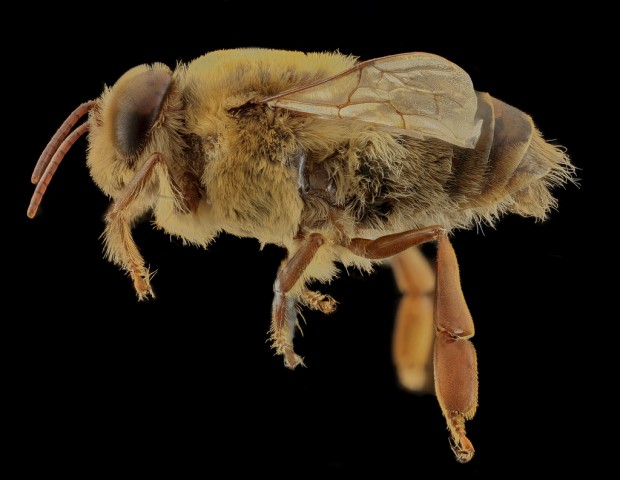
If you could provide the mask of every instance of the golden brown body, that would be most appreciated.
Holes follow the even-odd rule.
[[[280,245],[295,253],[299,234],[317,230],[329,239],[305,279],[329,280],[335,273],[334,261],[369,269],[371,264],[341,248],[353,237],[375,238],[382,235],[438,224],[449,230],[458,227],[470,227],[481,220],[492,221],[499,212],[512,212],[543,217],[554,203],[547,187],[561,178],[567,162],[562,152],[543,141],[528,117],[485,94],[479,95],[481,117],[485,120],[481,143],[472,151],[437,140],[420,140],[352,121],[333,122],[249,103],[275,93],[332,76],[353,65],[354,58],[330,54],[309,54],[252,49],[210,53],[175,71],[174,82],[163,109],[162,130],[153,136],[154,149],[169,159],[178,183],[186,171],[199,178],[203,192],[197,211],[189,214],[173,209],[173,201],[153,188],[153,195],[143,195],[135,206],[136,212],[153,208],[156,225],[193,243],[206,246],[220,230]],[[95,128],[101,114],[96,111],[91,116],[89,165],[95,182],[115,199],[133,176],[141,159],[130,165],[116,153],[105,128]],[[312,189],[305,195],[300,190],[299,160],[305,155],[306,170],[329,179],[331,192]],[[506,106],[510,115],[508,127],[496,125],[495,116],[501,117]],[[493,149],[493,139],[509,140]],[[99,111],[107,112],[104,94]],[[176,143],[170,142],[170,136],[179,137]]]
[[[94,181],[116,201],[106,217],[105,243],[108,257],[130,272],[140,298],[152,295],[149,273],[131,237],[130,227],[142,213],[152,210],[156,226],[189,242],[206,247],[220,231],[284,247],[288,253],[276,280],[271,334],[274,346],[291,368],[302,362],[291,347],[298,303],[330,313],[335,301],[305,287],[311,280],[328,281],[337,273],[336,262],[370,271],[373,264],[429,239],[439,241],[435,318],[437,336],[435,351],[435,388],[452,432],[458,459],[466,462],[474,452],[464,433],[464,420],[473,416],[477,403],[476,354],[469,340],[474,327],[459,289],[457,260],[445,235],[452,230],[492,222],[503,212],[543,218],[555,202],[548,188],[569,178],[572,167],[562,151],[544,141],[527,115],[483,93],[474,93],[467,75],[451,63],[428,54],[407,54],[358,64],[354,58],[336,54],[309,54],[257,49],[212,52],[172,71],[160,64],[133,68],[96,101],[81,108],[90,110],[88,164]],[[416,333],[401,333],[395,340],[395,358],[403,384],[423,389],[424,378],[406,373],[422,367],[429,348],[421,345],[421,354],[412,361],[409,339]],[[52,141],[48,160],[41,160],[33,180],[43,179],[33,198],[32,216],[62,155],[75,139],[61,145],[62,135]],[[399,321],[397,332],[428,332],[428,301],[405,299],[402,316],[421,311],[421,321]],[[404,253],[399,284],[404,293],[420,295],[416,281],[404,279],[408,272],[422,277],[423,268]],[[427,290],[432,290],[433,280],[421,280]]]

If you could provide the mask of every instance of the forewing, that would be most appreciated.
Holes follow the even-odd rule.
[[[262,103],[327,119],[349,119],[396,129],[408,135],[420,138],[437,138],[462,147],[473,148],[480,134],[481,120],[476,121],[477,98],[469,75],[458,66],[441,57],[425,53],[408,53],[374,59],[360,63],[350,69],[330,78],[263,99]]]

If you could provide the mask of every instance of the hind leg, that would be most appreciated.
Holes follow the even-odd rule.
[[[348,248],[356,254],[371,259],[387,258],[402,253],[408,248],[432,240],[437,241],[437,281],[435,291],[434,316],[436,331],[434,354],[434,370],[435,392],[452,437],[451,446],[459,462],[466,463],[473,457],[474,449],[465,432],[465,421],[473,417],[477,408],[478,387],[476,351],[469,339],[474,335],[474,325],[461,289],[459,271],[456,255],[443,229],[438,226],[433,226],[384,236],[373,240],[360,238],[352,239]]]
[[[427,259],[417,247],[412,247],[395,256],[391,262],[396,282],[400,291],[403,295],[397,312],[392,346],[393,360],[396,368],[399,381],[406,389],[417,392],[433,392],[433,358],[432,348],[435,335],[433,316],[433,297],[435,289],[435,274]]]

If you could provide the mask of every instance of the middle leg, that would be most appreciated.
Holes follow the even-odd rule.
[[[320,247],[324,242],[323,236],[317,233],[310,235],[298,251],[289,259],[283,262],[278,272],[274,287],[274,298],[272,308],[271,339],[276,353],[284,356],[284,363],[287,368],[293,369],[299,364],[303,365],[303,359],[296,354],[293,347],[293,340],[295,329],[297,325],[297,303],[299,299],[299,295],[293,295],[289,293],[298,281]],[[329,299],[315,298],[315,302],[318,308],[325,303],[325,308],[328,309]],[[302,296],[304,301],[308,302],[308,290]]]

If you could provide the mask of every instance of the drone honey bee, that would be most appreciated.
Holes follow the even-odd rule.
[[[370,272],[377,263],[390,261],[403,297],[397,316],[393,350],[400,383],[412,390],[422,389],[430,378],[451,435],[451,446],[459,462],[470,461],[475,449],[465,433],[465,422],[474,416],[478,403],[477,359],[473,343],[474,325],[461,290],[457,259],[448,237],[451,232],[493,222],[503,214],[511,213],[543,219],[557,203],[549,190],[572,179],[573,167],[563,150],[545,141],[528,115],[485,93],[475,91],[468,73],[442,57],[425,53],[406,53],[365,61],[337,53],[307,53],[259,49],[237,49],[212,52],[172,70],[160,63],[132,68],[97,99],[81,104],[62,125],[42,153],[31,179],[37,185],[27,213],[32,219],[62,158],[79,137],[88,132],[88,166],[93,180],[113,201],[105,216],[105,256],[128,272],[140,300],[153,296],[150,273],[131,235],[132,224],[149,212],[158,227],[190,244],[206,247],[222,231],[282,247],[287,251],[275,279],[270,334],[273,347],[289,369],[304,363],[292,346],[301,306],[329,313],[335,309],[336,300],[309,287],[312,282],[329,282],[338,272],[337,264]],[[436,272],[416,246],[429,241],[437,242]],[[425,373],[432,361],[433,374]],[[88,120],[75,127],[86,114]]]

